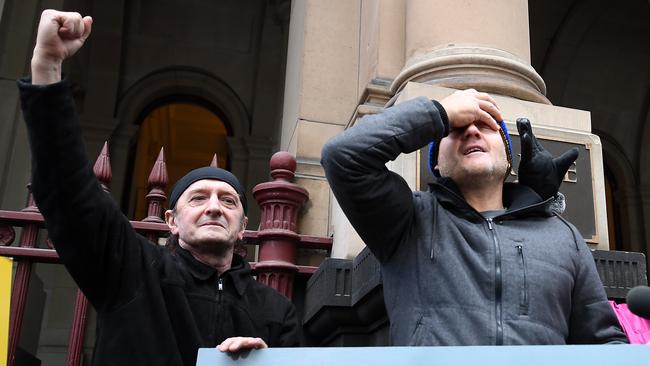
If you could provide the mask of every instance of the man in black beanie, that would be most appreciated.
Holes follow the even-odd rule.
[[[172,252],[165,247],[152,244],[136,232],[110,196],[103,192],[86,155],[70,83],[61,79],[61,63],[78,50],[90,34],[92,19],[78,14],[46,10],[42,14],[32,61],[32,78],[19,80],[23,113],[27,124],[32,155],[32,186],[35,199],[45,219],[49,234],[62,262],[97,312],[97,333],[92,365],[196,365],[198,347],[216,347],[225,352],[233,352],[244,349],[298,345],[298,323],[294,307],[286,297],[253,279],[250,266],[244,259],[233,252],[234,246],[243,236],[247,221],[247,205],[242,185],[234,175],[222,169],[207,167],[194,170],[178,181],[170,196],[170,210],[165,212],[165,219],[178,246]]]

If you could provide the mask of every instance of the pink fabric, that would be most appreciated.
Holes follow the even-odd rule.
[[[634,314],[628,309],[627,304],[618,304],[613,301],[609,301],[624,331],[628,337],[630,344],[647,344],[650,340],[650,320],[645,319]]]

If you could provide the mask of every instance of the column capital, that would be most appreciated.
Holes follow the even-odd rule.
[[[541,76],[528,64],[515,55],[505,51],[493,48],[475,45],[463,45],[449,44],[445,46],[411,58],[391,85],[391,91],[397,93],[410,81],[458,89],[474,88],[486,92],[494,93],[543,104],[552,104],[545,96],[546,86]]]

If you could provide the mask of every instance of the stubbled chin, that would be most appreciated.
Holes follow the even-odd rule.
[[[460,163],[452,173],[454,180],[461,178],[467,177],[471,177],[473,179],[490,176],[494,174],[498,170],[498,166],[494,165],[491,161],[483,159],[469,159]],[[505,169],[504,172],[505,175]]]
[[[459,167],[463,170],[469,171],[476,170],[489,170],[493,166],[492,161],[484,156],[467,156],[459,163]]]
[[[191,252],[205,253],[220,254],[225,252],[234,247],[235,240],[223,234],[219,235],[200,235],[192,239],[192,243],[182,242],[178,241],[181,247]]]

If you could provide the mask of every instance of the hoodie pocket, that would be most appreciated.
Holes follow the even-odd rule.
[[[527,271],[525,258],[523,246],[520,244],[516,245],[519,261],[521,277],[521,281],[520,304],[519,309],[520,315],[528,315],[529,307],[529,299],[527,281]]]

